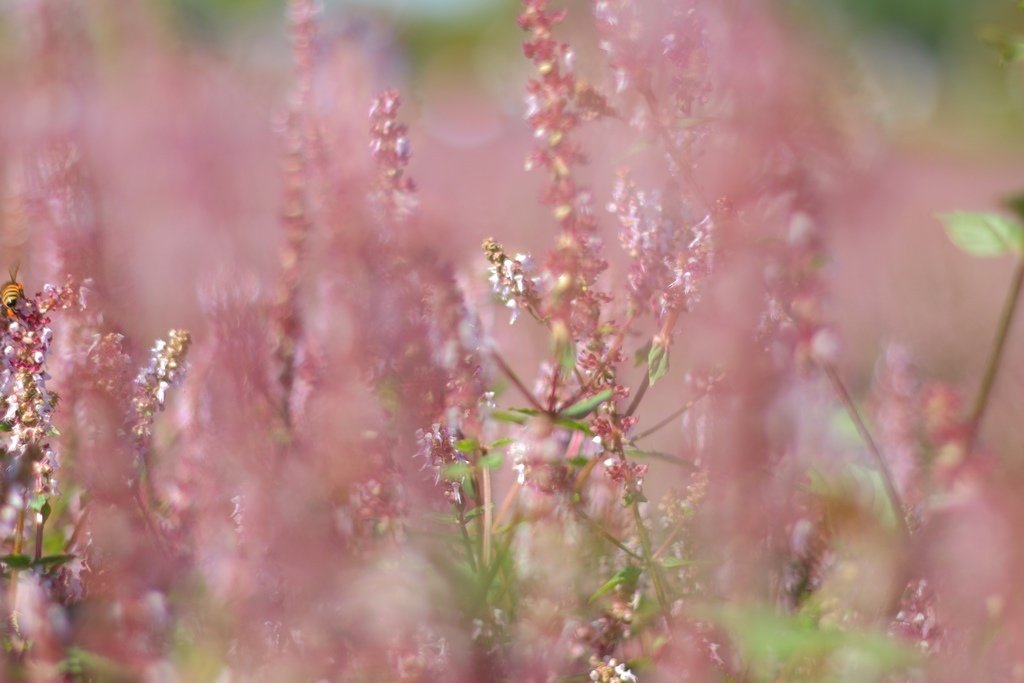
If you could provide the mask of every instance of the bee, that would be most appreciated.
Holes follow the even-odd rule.
[[[0,304],[2,304],[2,314],[8,318],[15,318],[17,314],[14,307],[19,300],[24,297],[24,288],[21,282],[17,281],[18,267],[16,263],[9,271],[10,280],[0,287]]]

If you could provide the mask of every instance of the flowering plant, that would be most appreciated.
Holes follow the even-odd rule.
[[[842,215],[860,200],[869,170],[851,103],[826,88],[830,72],[778,17],[752,2],[600,0],[559,9],[547,0],[523,0],[518,13],[524,59],[526,170],[541,189],[535,206],[518,170],[473,169],[517,203],[512,216],[487,225],[435,191],[451,160],[432,156],[397,88],[376,89],[376,65],[344,38],[334,39],[314,0],[288,2],[293,72],[272,126],[250,122],[237,81],[196,48],[199,76],[180,72],[178,47],[162,42],[146,9],[34,0],[3,9],[0,32],[19,35],[0,59],[15,98],[1,106],[0,162],[5,232],[38,277],[66,284],[4,299],[0,506],[4,674],[10,680],[668,681],[915,680],[1011,679],[1022,672],[1014,646],[1024,615],[1012,578],[1022,563],[1012,546],[1017,470],[1000,442],[983,431],[1024,276],[1022,202],[1010,201],[1007,214],[958,212],[943,217],[954,243],[979,256],[1014,256],[1018,265],[972,409],[964,411],[959,387],[925,379],[908,350],[894,344],[882,354],[868,388],[854,392],[841,335],[843,310],[832,297]],[[119,246],[138,238],[137,219],[157,243],[151,273],[126,275]],[[133,304],[132,277],[186,294],[188,304],[163,308]],[[188,260],[165,269],[178,229],[189,238]],[[174,325],[146,354],[135,338]],[[194,303],[185,281],[203,272]],[[454,243],[483,247],[463,259]]]

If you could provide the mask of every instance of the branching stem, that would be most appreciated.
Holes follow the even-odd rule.
[[[525,397],[532,407],[543,413],[548,413],[547,409],[542,406],[540,402],[519,378],[509,365],[495,349],[491,349],[490,353],[500,369]]]
[[[968,434],[965,446],[965,455],[970,455],[977,439],[984,415],[988,407],[999,369],[1024,281],[1024,257],[1020,257],[1017,261],[1008,295],[1001,313],[996,334],[977,396],[968,421]]]
[[[886,492],[894,511],[898,530],[905,539],[909,539],[910,534],[905,517],[904,508],[886,460],[863,419],[851,396],[845,386],[835,367],[829,364],[823,364],[822,368],[829,379],[836,393],[872,456],[882,476]]]

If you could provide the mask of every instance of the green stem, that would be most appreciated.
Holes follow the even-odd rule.
[[[73,550],[81,533],[85,526],[87,520],[89,509],[87,501],[81,505],[79,517],[75,524],[71,535],[64,546],[64,552],[69,553]]]
[[[644,438],[656,432],[672,422],[689,410],[704,396],[702,396],[692,399],[671,414],[648,429],[642,432],[633,438],[634,442]]]
[[[490,468],[484,467],[481,473],[483,488],[483,524],[482,533],[481,566],[488,566],[490,561],[491,549],[493,506],[493,498],[491,476]]]
[[[574,509],[580,518],[592,527],[595,532],[635,560],[642,561],[642,557],[630,549],[621,541],[603,527],[599,522],[595,520],[586,513],[579,504],[575,504]]]
[[[638,408],[642,400],[650,386],[650,377],[649,372],[645,372],[640,386],[638,389],[625,414],[626,417],[632,416]]]
[[[971,454],[981,427],[982,420],[989,404],[1016,309],[1024,281],[1024,258],[1018,258],[1010,289],[1004,304],[996,334],[989,357],[986,369],[968,422],[969,428],[965,449],[965,456]]]
[[[9,621],[14,633],[20,635],[20,629],[16,607],[17,599],[19,573],[17,569],[12,569],[10,573],[8,591]],[[17,514],[15,532],[12,551],[12,555],[20,555],[22,551],[25,517],[26,512],[25,505],[22,505]]]
[[[459,527],[463,544],[464,544],[467,557],[473,572],[477,573],[479,570],[477,561],[470,537],[466,528],[465,514],[461,506],[457,506],[458,514]]]
[[[36,563],[42,558],[45,524],[45,520],[41,511],[36,513],[35,540],[33,559]]]
[[[907,525],[903,506],[887,462],[865,423],[851,396],[845,386],[837,371],[832,365],[824,364],[823,369],[854,424],[861,438],[872,455],[881,474],[888,498],[895,514],[898,529],[903,539],[909,539],[910,533]]]
[[[548,410],[542,406],[540,402],[524,384],[496,350],[492,349],[490,354],[501,370],[526,398],[533,408],[537,409],[540,413],[548,413]]]
[[[666,590],[658,567],[652,551],[650,539],[640,511],[638,501],[634,498],[631,503],[632,510],[638,535],[640,540],[644,561],[651,575],[655,590],[656,597],[667,622],[671,627],[671,612]]]

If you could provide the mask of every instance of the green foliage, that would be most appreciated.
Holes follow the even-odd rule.
[[[497,421],[522,425],[526,424],[530,419],[549,415],[535,409],[514,409],[510,410],[495,410],[490,413],[491,417]],[[588,425],[582,422],[562,416],[555,416],[551,421],[556,425],[572,431],[578,431],[588,436],[592,436],[592,433]]]
[[[650,383],[652,386],[669,371],[669,351],[665,342],[656,339],[652,344],[648,356],[648,375]]]
[[[58,665],[58,671],[71,677],[73,680],[102,681],[106,683],[125,683],[137,681],[138,676],[118,663],[99,654],[77,647],[70,647],[66,657]]]
[[[674,569],[695,564],[695,561],[677,557],[668,557],[659,561],[660,566],[666,569]]]
[[[998,29],[988,29],[982,33],[981,38],[984,43],[998,54],[1000,62],[1005,65],[1015,64],[1024,60],[1024,41],[1018,36],[1008,34]]]
[[[457,451],[464,453],[472,453],[479,449],[479,443],[474,439],[463,439],[455,442],[454,446]]]
[[[783,672],[788,672],[787,680],[880,680],[886,675],[909,668],[920,659],[915,651],[881,632],[862,630],[845,630],[820,624],[806,615],[781,614],[762,606],[721,605],[698,610],[702,616],[726,629],[743,657],[759,680],[772,680]]]
[[[855,463],[847,463],[837,474],[827,474],[819,470],[811,470],[808,475],[809,481],[808,490],[822,500],[836,502],[854,502],[889,529],[897,527],[897,514],[887,493],[883,474],[876,469]]]
[[[571,373],[575,367],[576,363],[576,351],[575,346],[571,338],[566,334],[553,334],[552,339],[552,351],[561,369],[567,373]]]
[[[503,456],[499,453],[489,453],[483,456],[479,460],[479,467],[492,470],[500,468],[504,460]]]
[[[177,25],[183,32],[194,37],[208,40],[215,39],[238,26],[255,21],[276,19],[285,12],[285,2],[281,0],[159,0],[157,5],[171,23]]]
[[[630,565],[618,571],[606,582],[591,595],[588,602],[592,603],[601,596],[606,594],[621,585],[629,586],[635,585],[642,573],[642,568],[633,565]]]
[[[1018,193],[1007,197],[1003,201],[1003,205],[1013,213],[1019,220],[1024,220],[1024,193]],[[1024,47],[1024,42],[1021,43],[1022,47]]]
[[[30,556],[22,554],[10,554],[0,557],[0,562],[4,563],[8,569],[17,570],[21,570],[33,568],[43,568],[44,570],[62,565],[76,557],[72,554],[62,554],[40,557],[40,560],[33,560]]]
[[[695,469],[693,464],[677,456],[668,453],[653,451],[634,449],[625,449],[625,455],[631,459],[655,459],[686,467],[690,469]]]
[[[598,407],[602,403],[606,402],[613,396],[613,389],[606,389],[591,397],[584,399],[561,411],[558,415],[562,418],[577,419],[585,417]]]
[[[443,470],[443,475],[446,480],[459,481],[470,475],[472,472],[472,467],[467,463],[457,462],[446,465]]]
[[[967,253],[980,257],[997,256],[1012,252],[1018,254],[1024,249],[1024,228],[1017,222],[994,213],[956,211],[943,214],[939,216],[951,241]]]
[[[997,4],[999,0],[979,0],[968,2],[961,0],[788,0],[792,6],[819,10],[829,15],[834,14],[833,9],[840,9],[849,18],[866,29],[907,35],[936,52],[947,51],[956,47],[963,34],[964,26],[971,23],[972,16],[981,11],[986,4],[991,7]]]

